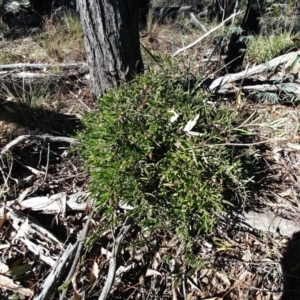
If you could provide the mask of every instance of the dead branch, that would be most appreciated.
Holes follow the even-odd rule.
[[[21,63],[16,63],[18,64],[14,64],[0,65],[0,69],[1,71],[14,70],[22,69],[22,70],[26,69],[27,70],[44,70],[52,68],[58,68],[56,67],[63,69],[71,69],[76,68],[87,67],[87,64],[85,63],[79,63],[59,64],[39,64]]]
[[[91,212],[86,222],[85,226],[80,233],[78,238],[79,244],[77,251],[70,270],[66,279],[65,280],[66,284],[67,283],[72,279],[74,273],[81,254],[82,249],[83,249],[84,241],[87,235],[90,223],[92,216],[93,213]],[[62,292],[60,296],[60,300],[64,300],[68,289],[68,287],[65,287]]]
[[[116,239],[112,253],[112,257],[110,260],[109,269],[106,282],[99,298],[99,300],[106,300],[108,296],[114,281],[116,271],[118,254],[122,245],[123,240],[133,224],[133,220],[131,218],[127,218],[124,223]]]
[[[43,262],[52,267],[54,266],[56,261],[52,258],[51,257],[44,254],[44,253],[48,252],[49,253],[48,249],[45,248],[40,245],[35,244],[29,240],[25,238],[21,238],[21,241],[27,246],[28,250],[35,254],[36,256],[40,258]]]
[[[190,23],[191,23],[196,27],[200,29],[204,34],[207,33],[207,30],[203,24],[196,18],[195,14],[191,12],[190,15]]]
[[[243,90],[251,91],[268,92],[275,92],[286,91],[289,93],[300,95],[300,85],[296,83],[277,83],[273,85],[271,84],[254,85],[246,86],[245,86],[241,89]]]
[[[232,74],[228,74],[226,75],[213,80],[206,88],[210,90],[210,91],[214,91],[217,89],[224,88],[226,84],[228,84],[242,79],[246,77],[246,78],[269,70],[277,67],[281,64],[283,64],[287,62],[295,56],[295,55],[300,54],[300,50],[297,51],[282,55],[271,60],[241,72]],[[201,82],[198,86],[199,87],[204,84],[205,85],[205,81]]]
[[[73,145],[77,145],[81,143],[76,139],[67,137],[42,136],[44,135],[22,135],[24,136],[20,136],[9,143],[3,148],[0,154],[0,158],[13,147],[27,140],[35,141],[48,142],[65,142],[69,143]]]
[[[66,269],[74,257],[79,245],[79,239],[74,245],[70,244],[68,246],[66,250],[63,254],[58,260],[56,264],[51,271],[45,280],[41,288],[41,293],[32,299],[36,300],[40,300],[49,299],[54,290],[60,283],[60,281]]]
[[[176,51],[173,55],[174,57],[178,54],[192,47],[214,32],[223,26],[230,20],[236,16],[244,12],[240,11],[235,14],[233,14],[217,26],[213,28],[198,39],[192,43]]]
[[[16,73],[11,71],[5,71],[1,72],[1,78],[8,77],[12,78],[27,79],[40,79],[48,77],[50,78],[59,77],[59,75],[52,74],[48,73],[40,73],[24,72],[20,72]]]
[[[293,58],[297,58],[297,55],[300,55],[300,50],[298,50],[278,57],[271,60],[265,63],[260,64],[241,72],[230,74],[220,77],[216,79],[206,79],[200,83],[197,87],[204,88],[211,92],[218,91],[216,92],[225,94],[229,92],[234,90],[235,86],[233,83],[237,81],[245,78],[249,78],[254,75],[256,75],[260,73],[269,71],[276,68],[282,64],[286,64],[285,68]],[[294,91],[298,91],[298,87],[293,86]]]
[[[44,73],[24,72],[22,72],[4,71],[0,72],[1,77],[0,78],[3,79],[15,79],[15,80],[19,79],[28,80],[38,80],[45,79],[45,78],[49,80],[67,80],[67,79],[71,80],[75,78],[76,77],[82,77],[89,72],[86,69],[86,71],[74,71],[70,74],[67,75],[63,74],[55,74],[46,72]]]
[[[44,214],[58,214],[62,213],[68,209],[72,211],[84,211],[88,205],[90,205],[93,200],[89,198],[89,194],[86,192],[78,192],[68,195],[63,192],[62,192],[49,196],[41,196],[31,197],[24,200],[19,200],[7,201],[6,205],[9,207],[17,203],[20,207],[20,209],[29,209],[33,211],[39,211]],[[32,189],[29,195],[33,194],[32,193]]]

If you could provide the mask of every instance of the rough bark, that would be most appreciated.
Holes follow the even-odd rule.
[[[227,64],[227,72],[232,73],[238,71],[241,66],[242,66],[247,47],[245,40],[240,38],[243,36],[247,36],[253,33],[258,33],[259,25],[259,18],[262,14],[262,9],[264,0],[248,0],[247,8],[241,25],[242,33],[233,33],[231,37],[230,41],[228,45],[227,56],[225,59],[225,64]]]
[[[146,24],[147,20],[147,18],[149,11],[150,4],[150,0],[140,0],[140,4],[139,8],[140,10],[139,14],[140,24]]]
[[[142,72],[143,68],[143,64],[140,50],[138,25],[139,5],[138,1],[126,0],[77,0],[77,4],[83,29],[84,38],[90,72],[92,91],[95,97],[102,96],[106,91],[115,86],[119,86],[122,82],[131,80],[134,74]]]

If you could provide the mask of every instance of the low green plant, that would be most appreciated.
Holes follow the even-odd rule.
[[[247,51],[249,60],[254,61],[257,63],[262,63],[277,57],[283,54],[294,47],[295,47],[295,43],[292,40],[290,32],[281,32],[283,33],[278,33],[271,35],[264,36],[262,35],[257,36],[249,40],[248,47]]]
[[[98,100],[99,110],[84,117],[85,129],[77,134],[82,143],[79,150],[91,174],[90,191],[96,202],[96,213],[103,218],[102,227],[98,230],[104,230],[124,217],[131,216],[147,231],[162,229],[179,237],[181,241],[189,242],[196,233],[212,231],[224,206],[233,205],[231,196],[245,190],[245,182],[249,182],[249,168],[245,168],[245,159],[250,165],[252,158],[242,153],[249,153],[242,147],[231,147],[229,142],[238,142],[243,139],[245,131],[235,130],[237,128],[236,113],[228,108],[221,106],[217,108],[208,103],[208,96],[200,92],[185,90],[174,74],[150,71],[148,75],[138,77],[129,85],[109,91],[105,96]],[[196,125],[187,132],[187,126],[194,120]]]

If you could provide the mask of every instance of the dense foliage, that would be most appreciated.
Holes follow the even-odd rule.
[[[225,143],[237,141],[241,133],[234,124],[236,113],[225,107],[214,107],[202,93],[192,93],[183,89],[182,85],[176,82],[171,75],[152,72],[148,75],[136,78],[134,82],[119,89],[111,90],[98,101],[99,111],[86,116],[84,120],[85,130],[78,134],[82,141],[81,154],[92,175],[90,190],[96,201],[97,213],[114,223],[121,217],[131,215],[145,228],[162,228],[186,238],[191,237],[191,234],[211,230],[225,203],[229,204],[231,192],[239,193],[245,188],[243,180],[248,180],[247,169],[242,165],[246,155],[242,146],[235,148]],[[193,128],[185,127],[192,121],[197,121]]]

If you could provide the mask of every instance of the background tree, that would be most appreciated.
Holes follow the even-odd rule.
[[[246,9],[243,20],[240,26],[242,30],[241,32],[235,32],[232,34],[229,42],[225,60],[224,60],[227,67],[227,72],[232,73],[238,71],[242,66],[247,47],[246,40],[244,37],[248,36],[252,34],[259,34],[259,19],[263,14],[263,10],[264,0],[248,0]],[[233,3],[238,0],[228,0],[226,5],[233,7]]]
[[[109,89],[122,83],[122,82],[131,80],[134,74],[142,72],[143,68],[143,64],[140,50],[138,25],[139,7],[139,1],[125,0],[78,0],[77,3],[84,35],[84,40],[90,72],[92,92],[95,97],[101,96]]]

